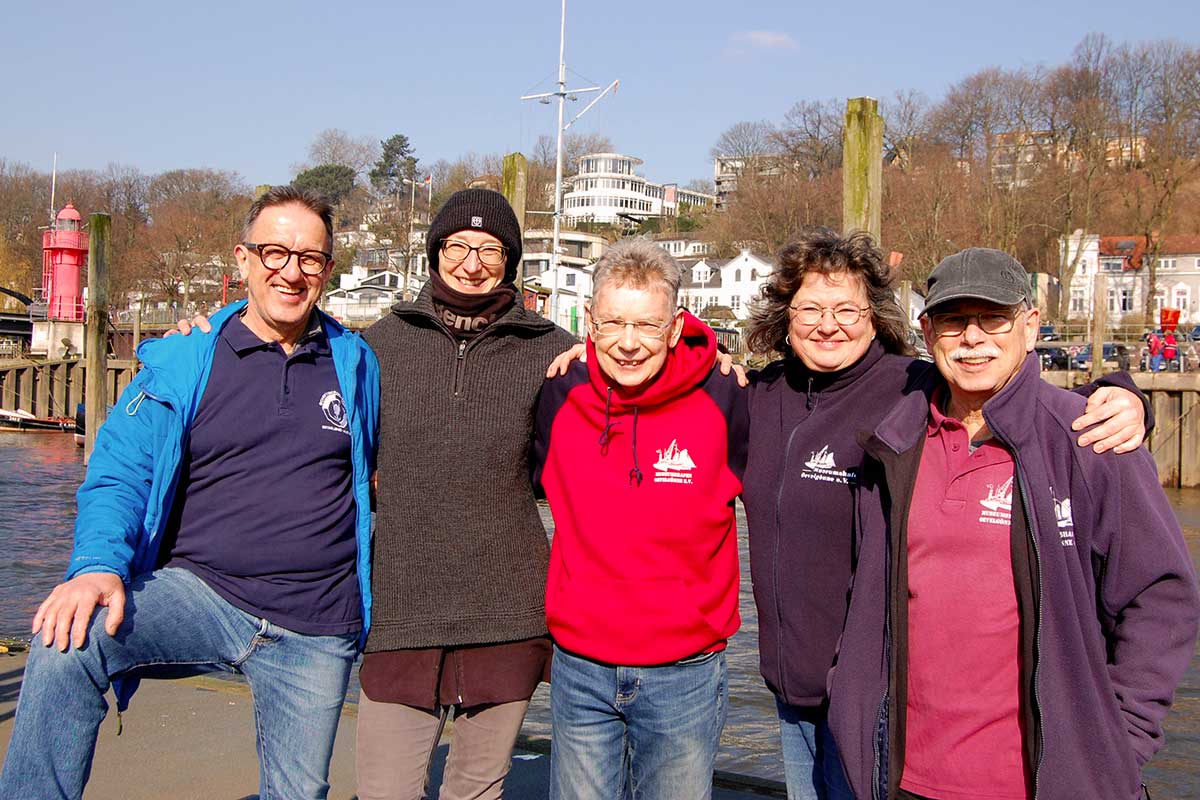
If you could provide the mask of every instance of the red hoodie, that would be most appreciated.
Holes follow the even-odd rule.
[[[546,382],[539,404],[532,457],[535,482],[549,500],[555,521],[546,596],[547,625],[557,644],[570,652],[605,663],[632,666],[670,663],[700,653],[720,650],[740,625],[738,609],[739,579],[734,499],[741,493],[748,428],[746,398],[734,379],[713,368],[716,346],[713,331],[689,313],[680,342],[669,353],[657,379],[633,395],[613,389],[597,365],[594,347],[589,339],[587,364],[574,363],[566,376]]]

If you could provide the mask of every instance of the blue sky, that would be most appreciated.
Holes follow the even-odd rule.
[[[177,167],[210,167],[238,171],[250,184],[286,182],[317,132],[332,127],[379,139],[405,132],[423,163],[475,153],[529,152],[539,134],[554,132],[553,107],[516,99],[522,94],[553,89],[558,54],[559,0],[318,3],[307,0],[79,3],[6,0],[0,62],[0,158],[48,170],[56,150],[61,168],[102,168],[111,161],[154,172]],[[912,87],[937,100],[952,83],[981,68],[1062,64],[1085,33],[1102,32],[1121,42],[1171,37],[1192,45],[1200,43],[1200,14],[1192,0],[1028,2],[929,2],[922,4],[820,2],[567,0],[568,87],[622,81],[618,93],[601,101],[575,128],[608,135],[618,150],[644,159],[643,173],[654,181],[682,183],[711,176],[710,149],[722,130],[741,120],[779,120],[795,101],[869,95],[883,98]]]

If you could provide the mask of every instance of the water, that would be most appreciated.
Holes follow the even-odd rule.
[[[0,539],[4,559],[0,563],[0,636],[28,637],[29,623],[39,603],[62,576],[70,554],[74,512],[74,492],[83,475],[82,453],[68,434],[0,434]],[[756,648],[757,622],[747,569],[743,570],[741,590],[742,630],[731,640],[728,652],[730,695],[729,715],[718,760],[718,768],[782,781],[774,700],[759,678]],[[1200,778],[1200,656],[1196,657],[1185,677],[1167,721],[1167,744],[1144,771],[1155,800],[1183,800],[1197,797]],[[1194,562],[1200,565],[1200,490],[1175,490],[1167,492],[1185,533]],[[535,696],[524,729],[528,735],[549,737],[548,690],[543,684]],[[748,564],[743,518],[739,507],[739,542],[743,567]],[[350,700],[357,700],[357,680],[351,685]]]

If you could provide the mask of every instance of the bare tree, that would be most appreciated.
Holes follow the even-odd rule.
[[[743,121],[735,124],[721,133],[710,152],[713,158],[724,157],[739,159],[745,163],[763,157],[777,154],[779,150],[779,142],[776,135],[777,131],[771,123],[766,121]]]
[[[1157,291],[1157,269],[1162,237],[1172,225],[1179,196],[1188,182],[1195,178],[1200,168],[1200,111],[1195,101],[1200,92],[1198,87],[1197,50],[1168,40],[1133,46],[1122,46],[1117,53],[1118,99],[1122,114],[1120,124],[1134,150],[1144,143],[1144,154],[1135,163],[1124,199],[1146,243],[1146,253],[1143,260],[1147,277],[1144,312],[1148,320],[1153,315]]]
[[[329,164],[341,165],[353,169],[358,179],[362,180],[373,164],[379,160],[382,152],[379,141],[369,136],[355,137],[343,130],[335,128],[329,128],[318,133],[308,148],[308,162],[293,170],[298,173],[313,167]]]
[[[880,112],[884,119],[884,140],[883,144],[885,161],[903,170],[908,170],[917,157],[918,144],[926,137],[928,124],[927,119],[930,104],[928,98],[919,92],[910,89],[896,92],[892,98],[881,101]]]
[[[783,164],[812,178],[828,174],[841,165],[842,151],[842,132],[844,121],[844,109],[838,100],[798,102],[785,114],[783,124],[775,131],[774,136]]]

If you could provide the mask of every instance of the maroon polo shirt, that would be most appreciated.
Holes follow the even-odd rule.
[[[908,659],[904,770],[900,786],[911,793],[947,800],[1026,800],[1030,778],[1025,773],[1020,725],[1019,616],[1011,559],[1011,512],[1014,466],[1011,454],[992,438],[972,450],[965,426],[941,413],[934,399],[909,514],[907,541],[908,575]]]

